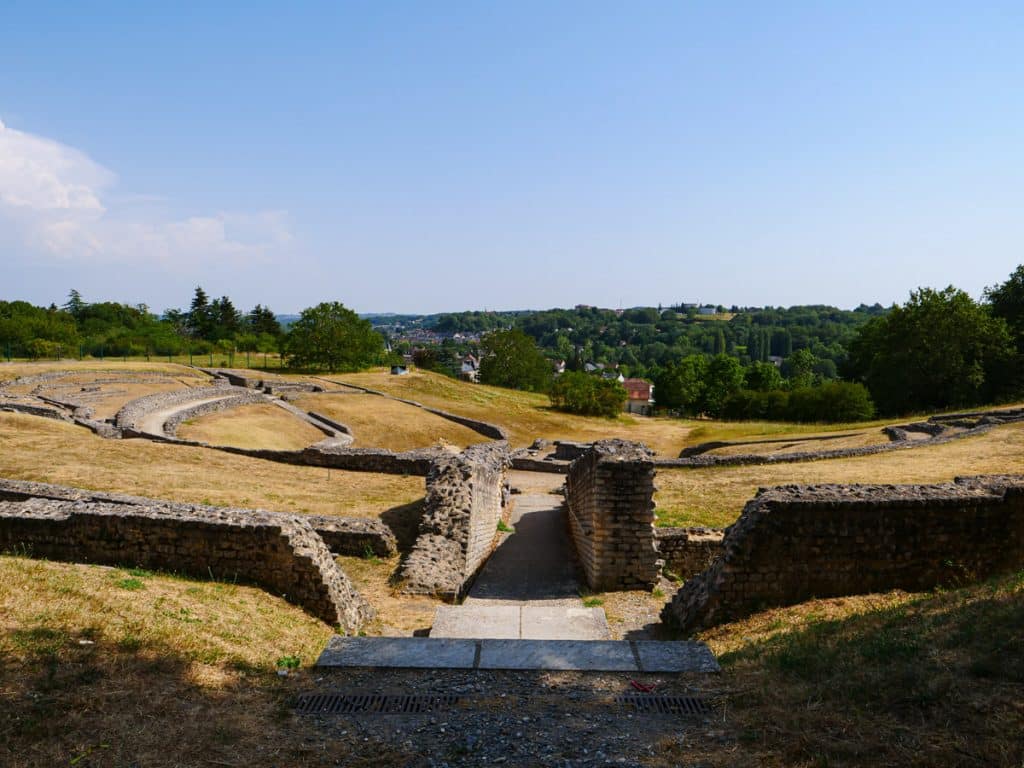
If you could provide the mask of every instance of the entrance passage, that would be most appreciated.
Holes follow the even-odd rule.
[[[529,492],[516,496],[511,521],[514,532],[503,536],[501,541],[478,575],[463,605],[438,607],[430,637],[468,638],[602,640],[611,638],[603,608],[583,606],[568,528],[563,496],[553,493],[537,492],[531,487],[551,480],[551,474],[543,478],[528,477],[542,473],[516,473],[513,484],[520,480]]]

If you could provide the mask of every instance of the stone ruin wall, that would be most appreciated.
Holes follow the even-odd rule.
[[[508,446],[503,441],[472,446],[461,454],[444,456],[433,463],[426,480],[427,494],[417,540],[402,569],[403,591],[409,594],[430,594],[454,601],[463,593],[495,546],[498,524],[508,499],[506,474],[510,464]]]
[[[737,523],[727,529],[722,554],[707,571],[687,581],[662,613],[663,620],[687,633],[740,618],[765,607],[789,605],[812,599],[901,589],[917,591],[964,583],[1024,567],[1024,476],[969,477],[938,485],[839,485],[787,486],[761,491],[745,507]]]
[[[590,589],[600,591],[652,588],[657,582],[662,563],[656,544],[654,526],[654,464],[651,452],[641,444],[622,440],[606,440],[597,442],[570,466],[566,483],[566,493],[572,537]]]
[[[391,557],[397,553],[397,543],[393,531],[381,519],[371,518],[311,515],[301,515],[302,519],[309,523],[325,542],[332,554],[344,556],[364,556],[368,550],[381,557]],[[97,491],[37,482],[13,480],[0,478],[0,501],[24,501],[34,498],[43,498],[68,501],[81,501],[111,503],[141,506],[185,513],[196,509],[215,513],[224,508],[205,505],[193,504],[153,499],[131,495]]]
[[[69,500],[37,497],[18,501],[0,500],[0,550],[69,562],[86,562],[125,567],[141,567],[227,581],[252,583],[282,597],[324,621],[353,634],[374,612],[335,562],[327,546],[306,519],[296,516],[252,510],[117,501]]]
[[[669,572],[685,580],[705,571],[722,551],[722,546],[725,530],[702,527],[665,527],[655,529],[656,543],[660,556],[664,561],[664,571]]]

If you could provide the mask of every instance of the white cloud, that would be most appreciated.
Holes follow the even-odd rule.
[[[36,256],[91,263],[158,263],[170,268],[187,268],[207,258],[262,260],[278,252],[292,240],[287,218],[283,211],[221,212],[177,218],[152,205],[141,210],[131,202],[146,198],[135,195],[115,197],[109,194],[117,180],[116,175],[80,151],[51,140],[7,127],[0,121],[0,213],[7,235]]]

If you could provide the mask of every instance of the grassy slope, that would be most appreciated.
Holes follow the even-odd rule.
[[[326,750],[322,732],[287,711],[292,695],[316,686],[307,671],[284,679],[273,673],[278,659],[297,655],[305,667],[315,659],[331,630],[279,599],[249,587],[180,579],[162,574],[0,557],[0,764],[24,766],[81,765],[402,765],[404,760],[388,747],[371,741],[355,755],[336,743]],[[722,676],[702,679],[702,692],[720,701],[714,729],[721,735],[721,750],[699,751],[702,765],[843,766],[1020,765],[1024,755],[1024,635],[1024,573],[957,590],[915,595],[896,593],[817,601],[764,613],[702,633],[724,663]],[[666,720],[666,737],[643,762],[653,766],[686,765],[694,758]]]
[[[939,445],[855,458],[780,465],[660,470],[655,478],[658,491],[655,496],[660,525],[728,525],[737,518],[745,502],[751,498],[759,487],[796,483],[927,483],[948,481],[959,475],[1013,473],[1024,473],[1024,424],[1015,424],[996,428],[987,434]]]
[[[373,394],[318,394],[301,397],[294,402],[298,407],[326,415],[352,428],[355,447],[378,447],[401,451],[446,443],[461,447],[485,441],[489,439],[470,429],[416,407],[374,395]]]
[[[261,508],[285,512],[356,516],[376,516],[424,497],[424,478],[331,470],[281,464],[204,449],[156,443],[143,440],[104,440],[79,427],[51,420],[18,414],[0,413],[0,477],[46,482],[197,503]]]
[[[213,445],[224,445],[242,448],[278,450],[298,450],[324,439],[325,435],[314,427],[275,405],[268,403],[258,403],[210,414],[186,422],[178,429],[178,436],[184,439],[203,442]]]
[[[149,362],[133,360],[127,363],[120,360],[86,360],[82,361],[70,360],[61,361],[0,363],[0,382],[18,377],[58,371],[90,372],[95,371],[140,371],[161,372],[186,376],[196,376],[196,371],[186,365],[162,362]]]
[[[663,455],[676,455],[685,443],[690,424],[676,420],[639,418],[623,414],[616,419],[590,418],[565,414],[550,410],[548,396],[462,382],[434,373],[417,371],[405,376],[392,376],[383,371],[327,377],[341,381],[347,381],[459,414],[498,424],[508,430],[514,447],[527,446],[537,438],[589,441],[609,437],[618,437],[643,441]]]
[[[365,756],[347,755],[339,745],[326,754],[309,726],[288,713],[289,698],[311,684],[304,676],[280,678],[275,671],[278,658],[297,656],[305,666],[316,659],[332,630],[280,599],[251,588],[93,566],[58,564],[0,555],[0,764],[12,766],[122,766],[145,765],[205,766],[272,765],[395,765],[394,753],[382,745],[370,745]]]
[[[1021,766],[1024,759],[1024,571],[986,583],[958,590],[917,595],[898,593],[809,602],[800,606],[764,612],[744,621],[705,632],[702,636],[720,656],[732,720],[743,752],[754,753],[763,764],[792,765],[936,766],[940,765]]]

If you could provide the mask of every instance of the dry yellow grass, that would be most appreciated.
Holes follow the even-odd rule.
[[[1019,629],[1024,621],[1024,571],[961,589],[919,594],[899,592],[810,601],[801,605],[771,610],[700,633],[723,664],[722,692],[728,699],[728,712],[742,749],[758,765],[863,765],[867,766],[1020,765],[1024,757],[1024,711],[1019,704],[1024,693],[1024,646]]]
[[[327,376],[328,379],[349,382],[458,414],[497,424],[508,430],[513,447],[525,447],[537,438],[585,441],[616,437],[645,442],[660,455],[676,456],[686,442],[691,423],[674,419],[636,417],[624,414],[615,419],[591,418],[561,413],[550,408],[548,396],[462,382],[431,372],[415,371],[405,376],[392,376],[384,370],[364,373]]]
[[[275,672],[279,659],[297,657],[304,668],[314,662],[332,630],[283,600],[253,588],[102,567],[34,561],[20,557],[0,556],[0,741],[0,763],[11,767],[169,765],[191,768],[246,765],[400,765],[395,752],[383,744],[367,745],[354,755],[340,742],[327,751],[313,723],[288,714],[289,699],[312,684],[306,672],[281,678]]]
[[[490,439],[470,429],[413,406],[375,395],[365,394],[318,394],[305,396],[294,402],[299,408],[324,414],[351,427],[356,447],[377,447],[400,451],[446,443],[461,448]]]
[[[157,362],[149,362],[133,360],[126,363],[120,360],[86,360],[82,361],[72,360],[61,361],[0,363],[0,381],[25,376],[60,371],[82,372],[117,371],[163,372],[178,375],[195,376],[197,372],[188,366],[175,363]]]
[[[102,420],[111,417],[129,401],[151,394],[207,385],[210,380],[204,376],[158,372],[112,370],[101,372],[69,372],[67,376],[42,385],[41,394],[58,400],[81,402],[93,409],[93,419]],[[36,389],[37,384],[21,385],[14,383],[7,390],[13,394],[27,394]],[[82,387],[98,388],[98,391],[81,392]],[[160,375],[147,377],[147,373]]]
[[[736,521],[746,501],[752,498],[758,487],[798,483],[929,483],[949,481],[958,475],[1024,473],[1024,424],[1013,424],[996,428],[983,435],[966,438],[941,445],[928,446],[861,457],[789,464],[691,469],[662,469],[656,476],[657,491],[656,498],[660,525],[706,525],[720,527]]]
[[[324,439],[325,435],[313,426],[297,418],[280,407],[270,403],[254,403],[225,411],[205,415],[183,423],[176,434],[183,439],[203,442],[213,445],[223,445],[249,449],[298,450]]]
[[[424,497],[424,478],[333,470],[281,464],[200,448],[164,444],[140,440],[104,440],[75,425],[18,414],[0,413],[0,476],[197,503],[270,509],[283,512],[377,517],[387,510]]]
[[[751,438],[752,440],[769,439],[774,442],[748,442],[707,451],[708,455],[729,455],[787,453],[806,451],[835,450],[889,443],[889,438],[880,429],[874,428],[853,433],[843,432],[824,440],[808,439],[817,435],[796,433],[780,442],[775,442],[784,438],[777,437],[769,438]]]

